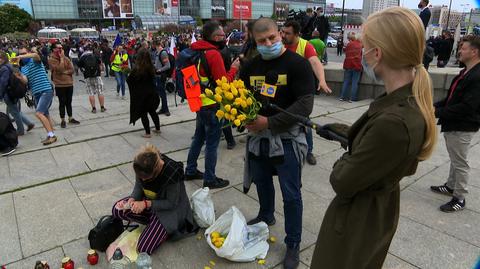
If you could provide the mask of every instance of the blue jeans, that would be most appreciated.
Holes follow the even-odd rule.
[[[36,110],[36,112],[38,112],[46,116],[49,116],[49,109],[52,103],[53,97],[53,90],[51,90],[36,94],[34,95]]]
[[[17,127],[17,133],[19,134],[23,134],[25,133],[24,124],[28,126],[33,124],[28,117],[26,117],[24,113],[21,112],[21,104],[19,100],[15,101],[17,102],[11,100],[6,94],[4,99],[7,107],[7,114],[11,114],[14,119],[16,123]]]
[[[275,192],[272,175],[276,172],[278,176],[284,204],[285,228],[286,235],[285,242],[289,248],[301,242],[303,205],[301,191],[301,167],[299,162],[295,156],[291,140],[282,140],[284,151],[284,159],[282,163],[275,163],[268,157],[269,147],[269,141],[265,139],[260,142],[260,156],[250,157],[250,168],[252,172],[253,182],[256,184],[257,192],[259,198],[260,208],[258,216],[266,221],[270,221],[274,218],[275,204]]]
[[[126,77],[125,73],[121,72],[116,72],[115,70],[115,77],[117,84],[117,93],[119,93],[121,89],[122,96],[125,96],[125,83]]]
[[[345,70],[344,71],[344,81],[342,89],[340,98],[344,99],[348,99],[348,91],[351,84],[351,89],[350,100],[353,101],[358,101],[358,83],[360,78],[361,72],[353,69],[347,69]]]
[[[189,152],[187,160],[186,175],[192,175],[196,173],[197,167],[197,161],[203,145],[206,144],[205,149],[205,163],[204,182],[214,181],[216,178],[215,171],[217,159],[217,151],[221,135],[221,125],[215,115],[216,111],[216,108],[212,108],[206,109],[202,108],[196,115],[196,127],[195,132]]]
[[[156,79],[156,88],[157,92],[161,99],[161,107],[160,111],[163,112],[167,112],[169,111],[168,106],[167,97],[165,87],[165,79],[160,76],[156,76],[155,81]]]
[[[308,127],[306,127],[306,139],[308,147],[308,149],[307,153],[312,153],[313,151],[313,136],[312,129]]]

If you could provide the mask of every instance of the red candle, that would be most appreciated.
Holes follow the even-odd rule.
[[[90,265],[96,265],[98,263],[99,257],[96,251],[92,249],[91,249],[88,251],[87,260]]]
[[[65,269],[74,269],[74,264],[73,260],[70,259],[72,258],[66,257],[62,259],[62,268]]]

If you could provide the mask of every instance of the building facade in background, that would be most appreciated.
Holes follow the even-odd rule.
[[[445,30],[448,20],[448,29],[454,29],[460,24],[464,22],[466,17],[470,13],[465,13],[453,10],[450,11],[450,16],[448,15],[449,11],[449,7],[444,5],[442,6],[434,6],[430,8],[432,16],[430,22],[431,25],[440,27]]]
[[[398,0],[363,0],[363,10],[362,15],[365,19],[371,14],[379,11],[389,7],[398,6]]]
[[[0,0],[0,3],[12,3],[24,8],[37,20],[53,21],[58,20],[84,20],[119,19],[132,19],[136,16],[162,15],[169,16],[187,15],[192,17],[204,19],[216,19],[223,20],[240,19],[245,20],[259,18],[260,16],[267,17],[271,17],[275,13],[288,14],[288,10],[292,9],[297,10],[305,10],[309,7],[326,6],[325,0],[292,0],[288,1],[276,0]]]

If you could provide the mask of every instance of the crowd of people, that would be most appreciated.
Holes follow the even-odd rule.
[[[437,141],[436,117],[444,135],[451,162],[450,172],[446,184],[431,187],[431,191],[452,196],[451,200],[439,208],[444,212],[454,212],[465,209],[469,168],[467,158],[471,140],[480,127],[480,36],[465,36],[459,50],[459,59],[465,67],[453,81],[446,98],[434,105],[431,79],[424,65],[426,46],[424,25],[417,14],[396,6],[371,15],[363,26],[362,41],[353,33],[348,33],[348,43],[344,48],[345,80],[340,99],[358,101],[358,83],[361,72],[372,79],[384,81],[385,93],[373,101],[368,110],[348,129],[348,151],[334,164],[330,182],[336,194],[324,216],[311,264],[311,268],[381,268],[398,224],[400,196],[399,180],[415,173],[419,162],[430,158]],[[302,226],[303,206],[301,188],[302,169],[305,161],[314,166],[312,130],[298,123],[297,119],[274,107],[278,107],[301,117],[308,117],[312,112],[315,93],[332,93],[325,80],[325,30],[323,11],[321,7],[312,14],[312,9],[307,11],[309,18],[303,22],[289,20],[279,29],[276,22],[266,17],[248,23],[243,47],[236,58],[229,54],[224,30],[217,21],[204,23],[201,39],[185,46],[179,50],[189,50],[200,55],[195,63],[203,90],[224,77],[230,82],[239,77],[263,105],[256,119],[247,125],[244,188],[247,192],[251,183],[255,183],[260,206],[257,216],[248,221],[249,225],[263,221],[270,226],[276,224],[273,176],[277,174],[283,199],[286,251],[283,264],[286,269],[298,268]],[[35,126],[21,111],[18,100],[11,100],[6,93],[9,72],[13,72],[12,65],[18,64],[35,100],[37,117],[47,132],[47,138],[41,143],[48,145],[56,141],[49,109],[55,92],[59,100],[61,126],[80,123],[72,117],[72,76],[79,70],[83,73],[87,86],[92,113],[96,113],[95,94],[99,99],[101,112],[105,111],[101,73],[113,73],[117,83],[117,97],[125,98],[127,83],[130,94],[130,124],[141,118],[146,138],[151,138],[149,114],[157,132],[161,132],[158,114],[170,115],[166,95],[165,83],[173,74],[174,62],[166,49],[169,38],[160,38],[151,43],[145,41],[129,42],[110,48],[107,43],[86,42],[77,44],[54,43],[45,61],[42,45],[18,46],[18,56],[13,49],[0,53],[0,97],[5,100],[9,112],[15,119],[18,135],[23,135]],[[223,122],[216,118],[218,104],[205,97],[201,97],[201,108],[196,113],[196,122],[185,170],[182,164],[169,158],[150,145],[143,147],[132,162],[137,181],[131,195],[115,203],[112,213],[115,217],[148,225],[139,239],[138,250],[152,254],[165,240],[182,238],[199,230],[194,221],[183,181],[202,180],[203,186],[212,189],[227,187],[231,182],[216,175],[216,167]],[[265,83],[277,85],[273,95],[264,96],[259,91]],[[223,128],[229,148],[236,147],[231,128]],[[197,161],[205,144],[204,170],[199,169]]]

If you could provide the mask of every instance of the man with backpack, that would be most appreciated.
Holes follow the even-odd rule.
[[[102,64],[99,57],[93,53],[92,47],[89,44],[80,58],[78,65],[84,76],[86,82],[87,88],[87,92],[89,96],[89,101],[92,108],[91,112],[96,114],[95,95],[97,95],[101,108],[101,112],[107,111],[104,105],[103,84],[102,80],[101,75]]]
[[[25,114],[21,112],[20,107],[20,103],[19,98],[21,98],[22,92],[24,96],[27,86],[27,85],[22,83],[19,78],[21,75],[19,71],[15,72],[12,66],[8,62],[8,57],[2,50],[0,53],[0,100],[4,100],[6,104],[7,108],[7,114],[11,114],[15,121],[17,126],[17,133],[20,137],[25,134],[24,123],[27,127],[27,131],[33,130],[34,125],[31,121]]]
[[[166,92],[165,88],[165,84],[168,77],[171,77],[174,68],[172,65],[170,58],[171,55],[163,48],[161,43],[159,40],[156,44],[156,50],[154,54],[154,64],[156,72],[156,88],[159,95],[161,99],[161,107],[157,114],[164,114],[167,116],[171,115],[169,111]]]
[[[217,151],[221,134],[221,124],[217,119],[215,115],[219,105],[206,98],[202,98],[202,106],[196,117],[196,129],[188,155],[185,179],[190,180],[203,179],[203,186],[212,189],[225,187],[229,185],[229,181],[216,176],[215,170],[217,159]],[[177,61],[177,68],[177,76],[182,68],[189,66],[194,65],[199,67],[198,71],[200,79],[202,92],[207,88],[215,89],[215,81],[225,76],[230,82],[234,79],[240,64],[238,58],[233,62],[229,71],[226,71],[220,50],[226,47],[225,34],[220,24],[216,21],[208,21],[203,27],[202,35],[203,39],[192,44],[190,49],[186,49],[181,52]],[[205,173],[200,172],[197,168],[197,161],[203,144],[206,144],[205,153]],[[191,55],[192,59],[189,61],[183,59],[185,55]]]

